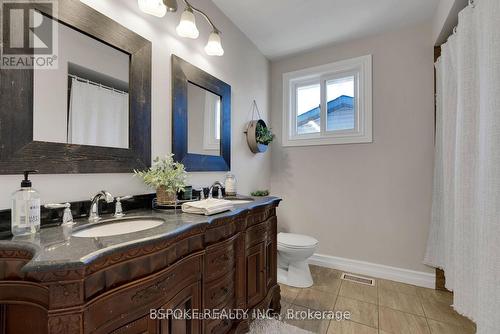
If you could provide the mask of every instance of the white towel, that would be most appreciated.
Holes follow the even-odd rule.
[[[234,207],[231,201],[227,200],[219,199],[207,199],[193,202],[182,203],[182,211],[188,213],[198,214],[211,215],[230,210],[232,210]]]

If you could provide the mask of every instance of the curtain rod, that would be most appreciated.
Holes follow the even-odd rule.
[[[98,86],[105,89],[111,90],[118,93],[124,94],[128,94],[128,92],[116,89],[116,88],[104,85],[100,83],[89,80],[84,78],[78,77],[78,76],[73,74],[69,74],[68,76],[77,80],[83,82],[94,85]]]

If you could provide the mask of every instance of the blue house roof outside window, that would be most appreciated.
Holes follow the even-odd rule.
[[[354,129],[355,123],[354,106],[353,108],[354,98],[346,95],[342,95],[337,98],[328,102],[327,104],[328,108],[327,117],[327,131],[348,130]],[[300,134],[315,133],[319,132],[320,126],[320,108],[317,107],[297,116],[297,133]]]

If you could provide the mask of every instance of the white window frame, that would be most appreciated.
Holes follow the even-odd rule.
[[[372,134],[372,55],[359,57],[283,74],[283,113],[282,146],[303,146],[360,143],[369,143],[373,141]],[[327,112],[326,81],[342,78],[353,75],[355,79],[355,128],[351,130],[343,130],[327,131]],[[321,87],[320,118],[320,133],[297,134],[296,121],[296,87],[319,82]]]

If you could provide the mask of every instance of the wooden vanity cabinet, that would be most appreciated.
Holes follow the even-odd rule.
[[[124,326],[119,328],[116,330],[112,331],[112,334],[135,334],[154,333],[158,333],[158,325],[156,321],[150,319],[148,315],[140,318]]]
[[[176,319],[172,318],[152,319],[149,314],[120,327],[110,333],[116,334],[142,334],[146,333],[151,334],[197,334],[201,333],[201,321],[193,319]],[[157,311],[163,310],[174,309],[181,311],[187,311],[201,309],[201,282],[197,282],[183,289],[171,300],[160,307]]]
[[[83,267],[56,271],[25,272],[20,269],[34,256],[27,251],[15,249],[0,249],[0,284],[0,333],[19,333],[26,326],[9,319],[10,315],[19,319],[20,315],[9,304],[35,308],[40,311],[22,314],[23,323],[29,322],[41,328],[40,333],[57,334],[105,333],[124,334],[210,334],[243,333],[248,331],[250,320],[210,319],[177,319],[166,315],[165,310],[204,312],[202,310],[273,309],[279,313],[279,287],[276,281],[276,223],[275,209],[279,200],[231,216],[221,218],[208,224],[200,224],[169,239],[155,242],[101,258]]]
[[[164,305],[161,307],[166,310],[173,309],[186,312],[200,310],[202,306],[201,301],[201,282],[198,282],[188,287],[185,288],[180,292],[170,301]],[[197,319],[175,319],[163,319],[158,321],[158,334],[197,334],[201,333],[201,321]]]
[[[276,218],[273,214],[265,221],[257,224],[247,229],[246,234],[246,244],[247,248],[246,253],[247,291],[247,303],[248,307],[254,307],[264,298],[269,290],[277,284],[277,249]]]
[[[265,247],[265,243],[262,242],[247,249],[246,261],[247,265],[246,269],[247,275],[247,303],[248,307],[253,307],[261,301],[265,295],[266,291],[266,278]]]
[[[270,238],[266,243],[266,247],[265,251],[266,257],[266,291],[270,290],[277,282],[277,270],[276,272],[277,264],[277,246],[276,235]]]

